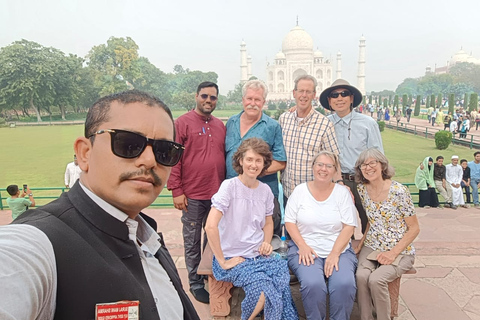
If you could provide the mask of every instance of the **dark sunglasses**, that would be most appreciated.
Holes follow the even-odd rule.
[[[340,94],[342,97],[346,97],[351,95],[352,94],[348,91],[343,91],[341,92],[333,92],[329,94],[329,97],[332,98],[338,98]]]
[[[200,97],[205,100],[209,97],[210,97],[210,99],[212,102],[217,100],[217,96],[210,95],[206,94],[201,94]]]
[[[99,130],[87,138],[90,138],[96,134],[110,133],[111,139],[111,149],[114,154],[119,157],[128,159],[140,156],[145,149],[147,145],[151,145],[155,156],[156,162],[162,165],[171,167],[177,164],[180,159],[185,148],[183,145],[167,140],[158,140],[150,139],[142,135],[130,131],[115,129],[105,129],[103,130]]]

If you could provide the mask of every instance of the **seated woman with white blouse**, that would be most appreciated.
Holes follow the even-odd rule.
[[[329,302],[330,319],[341,320],[349,320],[351,314],[356,293],[355,272],[357,265],[357,258],[349,243],[357,223],[356,209],[350,192],[348,188],[333,181],[334,177],[339,169],[339,161],[337,155],[328,151],[322,151],[314,159],[312,166],[314,180],[301,184],[296,187],[288,200],[285,213],[285,226],[292,240],[289,244],[288,257],[288,264],[299,280],[302,299],[307,319],[326,319],[326,297],[329,293]]]

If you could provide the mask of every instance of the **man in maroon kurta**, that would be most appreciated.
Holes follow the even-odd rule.
[[[203,82],[198,86],[195,98],[196,102],[195,109],[181,116],[175,122],[176,134],[176,141],[184,145],[185,149],[182,159],[172,170],[166,187],[172,191],[174,207],[182,211],[183,234],[185,253],[185,260],[189,276],[190,291],[197,300],[204,303],[209,303],[209,294],[204,288],[204,280],[202,276],[197,274],[197,269],[201,259],[201,234],[211,207],[211,198],[218,190],[221,183],[225,178],[225,138],[226,130],[222,121],[210,115],[215,109],[218,98],[218,86],[211,82]],[[204,244],[207,236],[204,232]]]

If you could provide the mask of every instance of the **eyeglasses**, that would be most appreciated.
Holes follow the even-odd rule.
[[[339,92],[331,92],[329,95],[330,98],[338,98],[340,94],[342,97],[346,97],[351,95],[352,94],[348,91],[343,91]]]
[[[162,165],[171,167],[177,164],[181,157],[185,148],[183,145],[171,141],[150,139],[142,135],[130,131],[115,129],[104,129],[96,132],[88,137],[89,138],[97,134],[110,133],[111,139],[111,151],[118,157],[130,159],[140,156],[145,149],[147,145],[151,145],[154,153],[156,162]]]
[[[365,170],[368,165],[371,168],[375,168],[377,165],[379,161],[377,160],[373,160],[367,163],[364,163],[359,166],[361,170]]]
[[[314,163],[316,167],[321,168],[326,167],[328,169],[333,169],[334,167],[334,165],[332,164],[328,164],[321,162],[316,162]]]
[[[209,98],[210,96],[210,100],[213,102],[217,100],[219,98],[216,96],[205,94],[201,94],[200,97],[205,100]]]
[[[314,92],[313,91],[305,90],[296,90],[298,94],[299,93],[301,95],[307,94],[305,95],[309,96],[312,95]]]

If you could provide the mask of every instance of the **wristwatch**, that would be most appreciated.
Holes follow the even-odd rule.
[[[33,196],[33,193],[29,193],[31,194],[28,194],[28,196]]]

